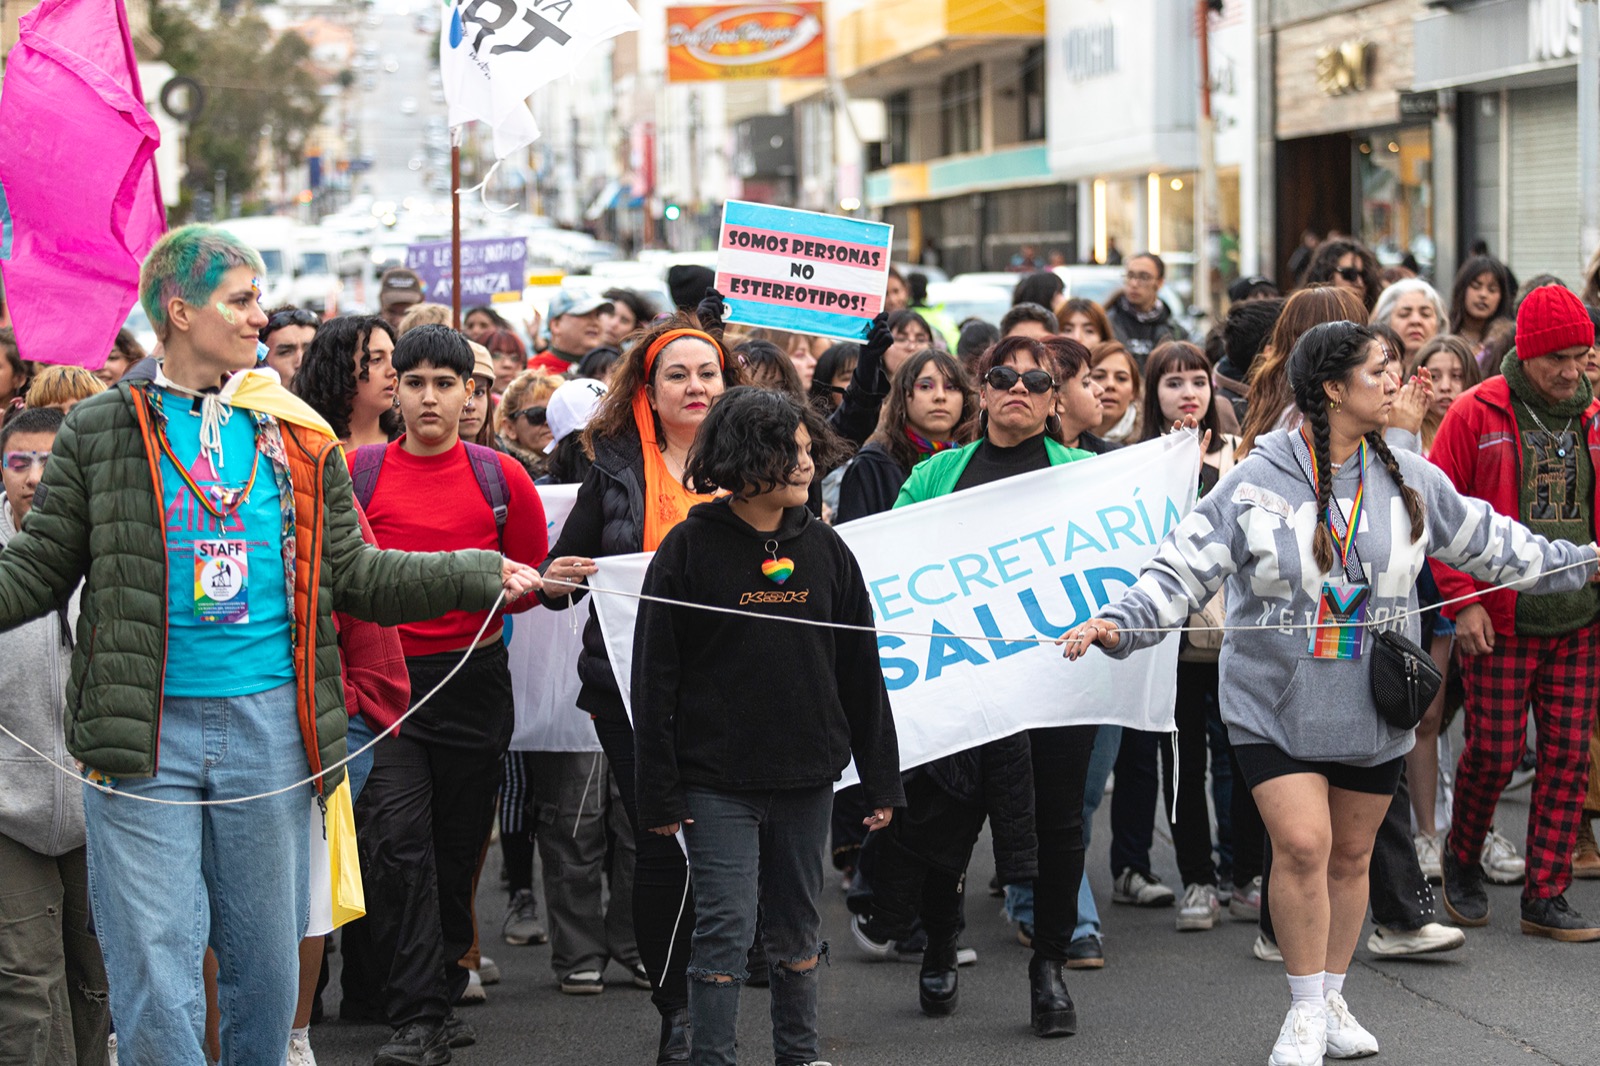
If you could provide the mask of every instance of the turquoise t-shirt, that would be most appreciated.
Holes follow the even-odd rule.
[[[229,503],[249,484],[249,493],[219,519],[194,497],[187,480],[164,451],[161,462],[168,568],[168,641],[164,695],[178,697],[230,697],[264,692],[295,679],[291,647],[291,609],[286,593],[280,494],[270,459],[257,453],[255,425],[248,411],[235,409],[221,430],[222,458],[220,465],[200,453],[201,415],[190,398],[153,391],[154,402],[167,413],[166,432],[173,453],[202,491]]]

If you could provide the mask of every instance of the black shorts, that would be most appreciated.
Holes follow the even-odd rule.
[[[1403,755],[1371,767],[1356,766],[1335,762],[1299,760],[1270,743],[1236,745],[1233,749],[1244,777],[1252,788],[1272,779],[1296,773],[1316,773],[1326,778],[1330,787],[1351,791],[1392,797],[1397,789],[1403,766]]]

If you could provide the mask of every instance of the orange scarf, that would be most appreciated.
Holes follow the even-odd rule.
[[[643,551],[655,551],[668,532],[685,519],[691,506],[710,501],[715,497],[689,492],[680,479],[672,476],[657,438],[655,417],[645,389],[641,387],[633,397],[633,414],[643,449],[645,481],[645,508],[643,538]],[[701,330],[687,329],[670,330],[654,341],[646,351],[644,370],[646,382],[650,380],[656,356],[671,342],[686,336],[702,339],[714,345],[724,366],[722,345],[709,335]]]

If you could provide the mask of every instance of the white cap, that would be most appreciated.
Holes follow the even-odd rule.
[[[572,432],[583,429],[596,411],[607,390],[602,382],[589,378],[575,378],[559,386],[546,402],[546,419],[553,438],[543,451],[553,453],[559,443]]]

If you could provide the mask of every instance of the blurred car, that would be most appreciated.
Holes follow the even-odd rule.
[[[400,101],[399,108],[400,112],[405,115],[411,115],[416,113],[418,106],[415,97],[407,96]]]
[[[965,281],[959,278],[946,282],[929,282],[928,289],[928,302],[935,307],[942,307],[953,323],[959,324],[969,318],[975,317],[997,326],[1000,320],[1011,307],[1011,290],[1007,287]]]
[[[930,284],[947,282],[951,280],[948,274],[941,268],[937,266],[902,262],[896,262],[892,264],[902,277],[907,277],[914,272],[919,272],[925,275]]]

